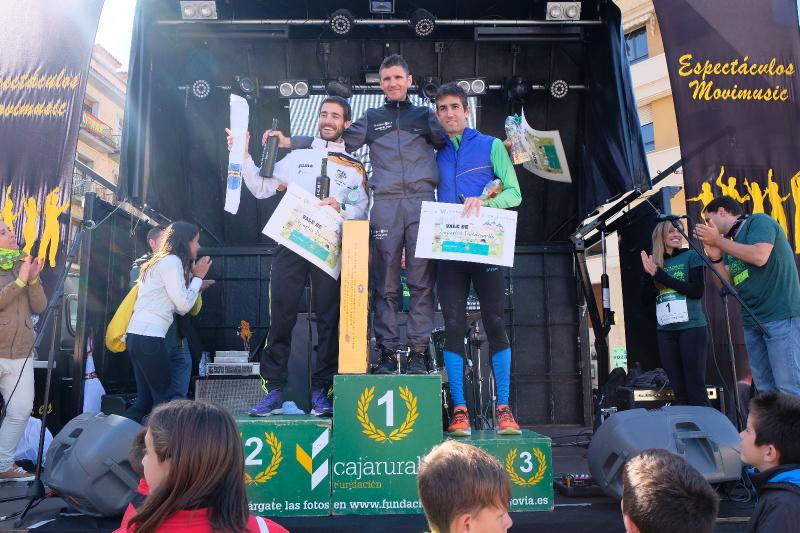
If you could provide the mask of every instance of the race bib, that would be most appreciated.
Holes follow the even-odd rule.
[[[688,322],[689,318],[686,298],[683,294],[671,290],[660,293],[656,300],[656,316],[658,325],[663,326],[677,323]]]

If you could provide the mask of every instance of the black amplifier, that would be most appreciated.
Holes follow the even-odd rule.
[[[636,408],[653,409],[675,403],[675,397],[673,390],[669,387],[655,388],[643,388],[617,387],[617,407],[619,411]],[[707,386],[707,394],[712,407],[717,410],[724,413],[724,389],[721,387],[711,386]]]

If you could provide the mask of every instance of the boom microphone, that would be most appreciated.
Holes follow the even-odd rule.
[[[670,221],[684,219],[688,219],[687,215],[662,214],[660,214],[656,216],[656,220],[659,222],[666,221]]]

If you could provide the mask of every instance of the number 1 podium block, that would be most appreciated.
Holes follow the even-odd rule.
[[[417,475],[422,458],[436,445],[442,441],[441,410],[441,378],[437,375],[408,376],[341,375],[334,377],[334,440],[332,478],[333,494],[333,514],[402,514],[422,512],[416,485]]]
[[[499,460],[508,476],[512,490],[512,498],[509,511],[551,511],[554,505],[551,439],[523,428],[522,435],[516,436],[499,435],[494,431],[472,431],[472,436],[452,439],[475,446],[482,449]]]
[[[250,512],[257,515],[276,516],[322,516],[330,514],[330,494],[331,420],[307,415],[277,415],[263,418],[237,417],[237,423],[241,433],[245,459],[245,479]]]

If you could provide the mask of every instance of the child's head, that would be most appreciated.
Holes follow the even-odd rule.
[[[661,449],[648,449],[627,460],[623,472],[623,495],[621,503],[625,528],[628,533],[712,533],[718,506],[718,496],[703,476],[682,458]]]
[[[244,483],[244,471],[242,445],[237,426],[228,412],[214,404],[201,401],[175,400],[155,408],[148,419],[145,440],[146,452],[142,461],[145,477],[151,493],[130,523],[138,533],[154,532],[164,520],[175,512],[188,509],[205,508],[209,510],[209,520],[214,530],[239,531],[245,528],[249,515]]]
[[[423,460],[418,477],[418,489],[423,508],[430,527],[434,533],[460,533],[465,531],[481,533],[506,532],[513,524],[508,512],[511,490],[507,476],[499,461],[484,451],[469,445],[450,440],[434,448]]]
[[[142,460],[146,452],[145,440],[146,430],[142,430],[133,438],[128,457],[130,465],[132,469],[139,479],[144,477],[144,469],[142,464]]]
[[[772,392],[767,392],[754,397],[749,404],[749,414],[746,428],[740,433],[741,441],[741,457],[742,461],[763,471],[784,464],[800,463],[800,398],[787,394]]]

